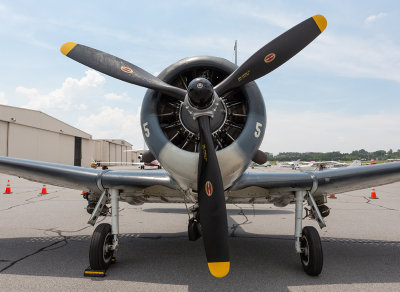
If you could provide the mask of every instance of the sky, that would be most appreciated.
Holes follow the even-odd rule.
[[[96,139],[126,139],[135,149],[144,147],[140,125],[140,108],[146,89],[123,82],[90,69],[62,55],[59,50],[62,44],[70,41],[86,45],[120,57],[156,75],[168,66],[185,57],[204,55],[215,56],[234,61],[234,41],[238,40],[238,66],[261,47],[296,24],[316,14],[324,14],[328,23],[326,30],[304,50],[276,70],[256,81],[264,97],[267,113],[267,130],[260,149],[277,154],[281,152],[325,152],[334,151],[349,152],[360,149],[369,151],[400,149],[400,29],[400,1],[332,1],[318,0],[292,1],[56,1],[0,1],[0,104],[39,110],[91,134]]]

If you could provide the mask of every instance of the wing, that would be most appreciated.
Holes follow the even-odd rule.
[[[228,192],[228,196],[232,201],[241,202],[261,202],[266,200],[279,206],[283,206],[294,201],[294,192],[300,190],[312,191],[316,199],[326,194],[335,194],[377,186],[400,181],[400,163],[393,162],[384,164],[329,170],[314,172],[277,173],[259,172],[245,172],[233,185]]]
[[[102,170],[78,167],[52,163],[43,162],[14,158],[0,156],[0,172],[21,177],[29,180],[73,189],[89,191],[96,194],[100,194],[105,189],[115,188],[120,190],[123,198],[138,196],[155,196],[159,198],[163,198],[163,196],[169,197],[170,195],[177,196],[180,189],[178,185],[169,174],[163,171],[153,171],[149,172],[145,171],[109,170]]]

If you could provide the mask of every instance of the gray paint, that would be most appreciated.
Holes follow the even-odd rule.
[[[188,152],[177,147],[168,141],[159,125],[157,113],[157,106],[160,96],[160,94],[152,90],[148,90],[143,100],[141,116],[141,123],[143,135],[150,150],[160,162],[163,166],[176,180],[182,189],[197,189],[197,171],[198,153]],[[261,93],[254,81],[242,86],[242,90],[247,100],[248,106],[248,114],[246,123],[243,130],[235,142],[222,150],[217,151],[217,155],[224,181],[224,189],[230,187],[234,181],[244,172],[261,143],[264,135],[266,124],[266,116],[264,102]],[[238,67],[226,60],[221,58],[211,57],[193,57],[181,60],[165,69],[158,77],[168,83],[180,72],[188,70],[191,68],[200,66],[219,69],[229,74]],[[144,123],[149,131],[150,135],[146,137],[146,131],[143,127]],[[255,133],[258,126],[260,131],[256,138]],[[261,127],[256,125],[261,123]]]
[[[301,190],[311,190],[313,186],[312,174],[317,178],[318,186],[314,196],[344,192],[392,183],[400,180],[400,162],[391,163],[310,173],[244,173],[226,193],[229,198],[232,194],[232,202],[255,203],[264,203],[277,202],[283,205],[290,203],[293,198],[293,192]],[[136,196],[151,196],[160,197],[165,193],[170,198],[182,199],[182,193],[178,184],[168,173],[162,171],[158,172],[130,171],[104,171],[96,169],[78,167],[6,157],[0,157],[0,172],[25,178],[33,181],[81,190],[89,190],[100,194],[103,188],[116,188],[127,195],[132,194]],[[249,198],[241,201],[240,198]],[[99,182],[101,187],[97,186]]]
[[[312,174],[316,177],[318,183],[317,188],[314,194],[316,196],[324,194],[339,193],[392,183],[400,180],[400,163],[392,163],[340,169],[306,173],[254,173],[245,172],[236,182],[230,191],[235,191],[242,190],[249,187],[256,186],[270,191],[268,192],[293,192],[299,190],[311,190],[313,186],[313,181]]]
[[[81,190],[86,190],[101,194],[102,190],[98,183],[104,188],[117,188],[123,191],[129,191],[151,187],[155,185],[166,186],[172,189],[178,189],[177,185],[168,173],[164,172],[144,172],[139,170],[135,171],[104,171],[97,169],[79,167],[21,159],[5,157],[0,156],[0,172],[25,178],[34,181],[64,187]]]

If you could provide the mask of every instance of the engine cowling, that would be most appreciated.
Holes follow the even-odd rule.
[[[148,90],[143,100],[141,115],[141,125],[144,138],[150,150],[161,164],[173,177],[184,190],[190,189],[197,190],[198,145],[199,141],[198,125],[190,113],[190,108],[181,101],[152,90]],[[225,189],[231,186],[234,181],[244,172],[261,143],[264,135],[266,124],[266,116],[263,98],[255,82],[251,82],[245,85],[230,91],[223,95],[210,120],[211,130]],[[237,68],[234,64],[225,59],[209,56],[185,58],[170,66],[160,73],[158,77],[167,83],[186,90],[187,86],[194,78],[201,77],[206,78],[214,87],[223,80]]]

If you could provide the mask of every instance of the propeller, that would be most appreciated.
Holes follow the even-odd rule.
[[[175,87],[168,84],[144,70],[130,63],[112,55],[106,53],[86,46],[71,42],[64,43],[60,49],[63,54],[72,59],[96,70],[120,80],[147,88],[156,90],[176,98],[183,100],[186,94],[186,91],[180,88]]]
[[[259,78],[269,73],[277,68],[287,61],[299,52],[315,39],[327,26],[327,22],[324,16],[320,15],[315,15],[302,22],[279,36],[260,49],[248,59],[230,75],[215,87],[215,91],[219,96],[232,89],[250,82]]]
[[[216,277],[225,277],[229,272],[230,267],[229,256],[227,216],[223,183],[220,169],[211,133],[210,124],[210,116],[204,115],[197,118],[199,127],[200,139],[198,171],[198,197],[200,220],[208,265],[211,274]],[[188,88],[188,97],[192,104],[202,105],[206,106],[212,99],[214,92],[211,84],[206,78],[196,78],[189,83]]]
[[[257,79],[267,74],[277,68],[303,49],[325,29],[327,24],[326,19],[321,15],[315,15],[292,28],[275,39],[260,49],[230,75],[215,87],[205,78],[196,78],[189,83],[187,91],[170,85],[142,69],[126,61],[111,55],[86,46],[70,42],[65,44],[60,48],[63,54],[89,67],[126,82],[162,92],[170,96],[186,102],[186,98],[194,113],[192,117],[198,120],[200,139],[198,171],[198,196],[200,216],[200,220],[207,259],[210,272],[216,277],[224,277],[229,273],[230,265],[229,257],[227,217],[222,176],[213,142],[210,126],[210,110],[215,104],[216,96],[220,96],[229,90]],[[266,155],[259,150],[253,159],[260,161],[266,160]]]

